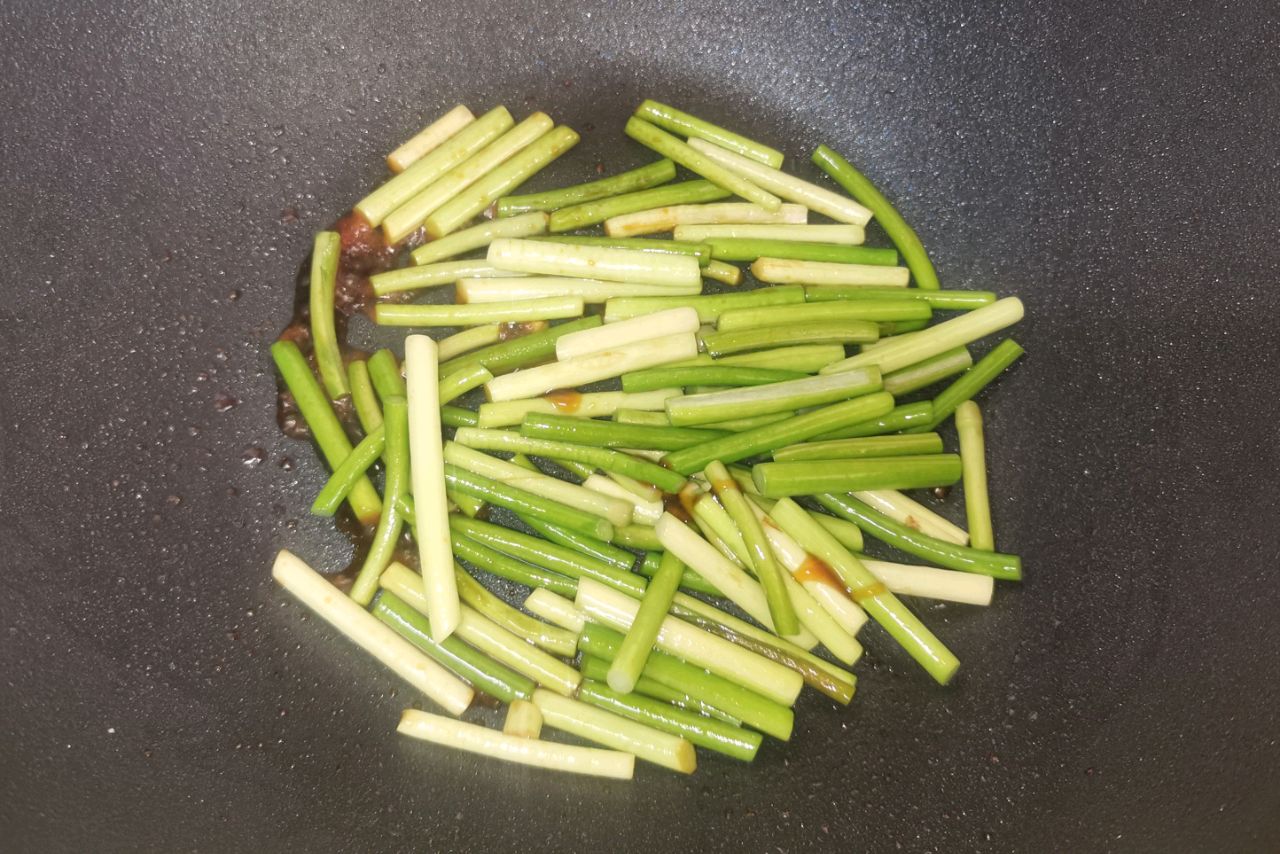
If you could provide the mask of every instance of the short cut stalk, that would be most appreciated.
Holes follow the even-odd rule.
[[[465,105],[459,104],[420,131],[387,155],[386,161],[392,172],[398,173],[403,171],[415,162],[438,147],[468,125],[475,121],[475,117]]]
[[[715,323],[721,314],[732,309],[797,304],[804,302],[804,290],[799,287],[777,287],[749,291],[742,293],[693,296],[665,296],[622,298],[612,299],[606,303],[605,321],[608,325],[674,308],[686,307],[693,308],[697,313],[701,323]]]
[[[470,326],[497,323],[519,323],[531,321],[582,317],[585,305],[581,297],[551,297],[495,304],[453,305],[380,303],[375,308],[374,320],[378,325],[420,328],[448,326]]]
[[[634,619],[609,669],[607,679],[610,689],[626,695],[633,691],[653,648],[661,625],[669,610],[685,567],[676,555],[666,551],[662,557],[659,568],[647,586]]]
[[[545,233],[548,226],[548,214],[536,212],[505,219],[485,222],[429,242],[414,251],[412,256],[415,265],[431,265],[437,269],[444,265],[435,263],[454,256],[490,245],[495,240],[507,238],[522,238]],[[486,261],[464,261],[456,263],[480,265],[492,269],[500,269]],[[506,275],[513,275],[515,271],[509,271]],[[408,273],[404,271],[403,276],[408,277]]]
[[[851,286],[906,287],[909,282],[909,272],[905,267],[874,265],[862,263],[835,263],[813,260],[795,260],[790,258],[760,257],[751,264],[751,272],[758,281],[770,283],[797,283],[812,286]]]

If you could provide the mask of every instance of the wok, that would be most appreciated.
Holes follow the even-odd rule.
[[[1278,32],[1263,7],[1153,4],[771,3],[465,4],[187,2],[66,6],[18,1],[0,9],[0,247],[6,262],[0,325],[7,365],[0,373],[0,545],[7,560],[0,618],[0,831],[6,851],[210,850],[983,850],[1264,851],[1280,846],[1279,484],[1276,445],[1280,242],[1275,241]],[[326,475],[310,449],[277,434],[268,344],[289,315],[295,272],[312,238],[384,175],[380,156],[453,103],[546,110],[584,135],[552,177],[574,181],[649,159],[619,134],[623,118],[644,95],[668,101],[782,147],[796,164],[820,141],[844,152],[892,196],[929,246],[946,286],[1016,293],[1026,302],[1028,359],[987,395],[992,492],[999,540],[1025,557],[1026,583],[1001,587],[991,609],[927,606],[925,617],[965,663],[954,686],[940,690],[873,633],[849,709],[807,692],[790,745],[769,744],[753,767],[708,757],[690,779],[644,767],[632,785],[554,778],[432,748],[391,733],[411,691],[293,603],[269,581],[269,560],[284,545],[327,569],[345,564],[345,541],[306,508]]]

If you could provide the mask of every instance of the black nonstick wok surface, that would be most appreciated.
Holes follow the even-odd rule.
[[[795,4],[627,2],[614,5],[174,2],[78,7],[22,1],[0,6],[0,337],[7,363],[0,373],[0,847],[7,851],[473,850],[1264,851],[1280,847],[1279,488],[1277,478],[1277,136],[1280,132],[1280,34],[1267,4]],[[706,756],[691,779],[644,767],[632,785],[555,778],[433,749],[391,732],[411,692],[294,604],[269,581],[269,560],[284,545],[330,569],[346,562],[344,540],[305,511],[325,474],[309,448],[277,435],[268,344],[289,315],[295,272],[312,238],[384,175],[381,155],[452,103],[548,110],[584,135],[553,176],[572,181],[648,159],[619,133],[623,117],[644,95],[668,100],[782,146],[796,164],[824,140],[866,169],[918,228],[948,285],[1021,295],[1029,314],[1018,335],[1031,355],[986,398],[999,541],[1025,556],[1027,582],[1001,588],[991,609],[926,607],[926,618],[965,662],[956,684],[939,690],[872,633],[850,709],[807,693],[791,745],[769,744],[752,768]]]

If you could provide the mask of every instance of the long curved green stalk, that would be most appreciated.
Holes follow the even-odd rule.
[[[815,164],[838,183],[851,196],[869,209],[894,244],[902,253],[906,264],[919,288],[925,290],[937,290],[939,286],[937,275],[917,234],[882,193],[843,157],[825,145],[821,145],[813,152],[812,159]]]
[[[353,448],[327,397],[296,344],[291,341],[279,340],[272,345],[271,353],[282,379],[294,398],[300,413],[307,424],[313,438],[331,469],[335,469],[352,454]],[[382,502],[368,477],[360,476],[345,497],[357,519],[363,524],[373,525],[380,515]]]
[[[315,234],[311,262],[309,297],[309,311],[313,353],[318,371],[330,398],[336,399],[350,392],[336,333],[334,300],[337,271],[341,248],[341,240],[337,232],[323,231]]]
[[[383,424],[383,417],[377,396],[370,378],[366,361],[358,359],[350,362],[347,366],[348,381],[351,391],[352,403],[362,428],[367,435]]]
[[[554,211],[561,208],[646,189],[666,183],[674,179],[676,172],[674,163],[667,159],[661,159],[643,167],[606,178],[554,190],[515,196],[505,196],[497,200],[494,211],[499,219],[531,211]]]

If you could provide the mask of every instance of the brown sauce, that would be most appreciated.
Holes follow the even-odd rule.
[[[803,583],[811,581],[821,583],[847,593],[848,589],[838,577],[830,565],[811,554],[807,554],[803,563],[793,571],[792,575],[797,582]]]
[[[542,397],[552,404],[559,413],[572,414],[577,412],[581,406],[583,394],[573,389],[558,389],[548,393]]]

